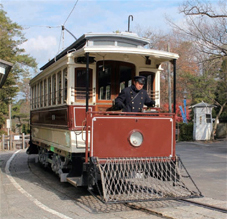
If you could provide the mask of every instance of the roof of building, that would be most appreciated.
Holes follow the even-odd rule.
[[[203,101],[199,103],[191,106],[188,108],[193,108],[198,107],[196,108],[210,107],[216,107],[216,106],[212,104],[206,103]]]

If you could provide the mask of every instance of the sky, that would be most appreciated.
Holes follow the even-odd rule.
[[[38,64],[38,68],[42,67],[42,66],[59,53],[62,49],[67,47],[76,40],[66,31],[64,31],[64,39],[63,41],[61,25],[64,25],[66,29],[70,31],[77,38],[86,33],[91,32],[112,32],[118,30],[123,32],[128,30],[128,16],[133,14],[133,21],[130,19],[130,30],[136,33],[139,29],[156,31],[157,30],[165,31],[170,28],[165,19],[165,15],[169,17],[176,23],[180,22],[182,18],[178,11],[178,7],[182,4],[183,0],[77,0],[31,0],[27,1],[21,0],[0,0],[0,4],[3,4],[3,9],[12,22],[15,22],[24,28],[23,32],[27,41],[22,46],[28,54],[35,58]]]

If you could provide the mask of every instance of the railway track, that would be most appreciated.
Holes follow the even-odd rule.
[[[162,213],[161,213],[156,210],[154,210],[147,208],[139,206],[138,206],[135,204],[125,203],[124,205],[131,209],[145,212],[145,213],[153,215],[157,217],[169,219],[175,219],[172,217],[166,216]]]
[[[79,197],[75,197],[76,192],[77,193],[82,190],[74,187],[72,188],[74,195],[67,192],[70,190],[63,188],[66,187],[62,185],[60,186],[57,178],[56,178],[51,174],[54,177],[46,178],[49,173],[45,174],[45,172],[40,172],[40,167],[32,162],[28,162],[31,171],[40,179],[47,185],[51,184],[51,189],[56,192],[60,193],[68,197],[69,199],[74,200],[81,205],[85,209],[90,209],[94,213],[106,213],[121,212],[127,215],[127,213],[133,210],[136,212],[143,212],[144,214],[154,216],[154,218],[175,219],[182,219],[186,218],[195,219],[201,218],[205,219],[213,219],[220,218],[226,219],[227,210],[225,207],[221,207],[216,204],[211,204],[213,199],[203,198],[191,199],[169,200],[142,202],[125,203],[111,204],[105,204],[98,200],[92,195],[88,196],[84,189],[84,195]],[[224,201],[221,202],[223,205]],[[207,204],[206,202],[211,203]],[[197,216],[200,215],[201,217]]]
[[[173,206],[168,209],[172,209],[169,212],[160,208],[152,208],[148,206],[150,205],[144,206],[143,205],[136,203],[125,203],[124,205],[132,209],[144,212],[151,215],[155,215],[156,217],[169,219],[188,218],[186,215],[191,212],[195,211],[194,207],[198,207],[196,210],[195,215],[200,215],[202,219],[203,218],[226,218],[227,210],[227,208],[221,207],[218,206],[197,201],[184,199],[179,199],[181,200],[176,200],[172,202],[179,203],[190,204],[190,206],[188,206],[188,212],[185,211],[187,210],[182,210],[182,207],[180,208],[176,206],[172,205]],[[192,217],[194,216],[190,217],[195,219],[200,218],[200,217]],[[173,214],[177,209],[178,213],[176,213],[176,215]],[[208,211],[204,211],[203,208],[210,210]],[[182,217],[179,217],[179,214],[182,214]],[[184,212],[186,217],[183,216]],[[215,212],[219,212],[216,215]],[[166,209],[166,207],[163,208]],[[182,213],[179,212],[183,211],[182,212]]]
[[[212,210],[220,212],[225,213],[227,214],[227,208],[220,207],[212,205],[199,202],[191,200],[182,199],[178,201],[180,201],[190,203],[195,205],[198,206]]]

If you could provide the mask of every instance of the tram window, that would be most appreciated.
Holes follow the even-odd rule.
[[[110,86],[111,85],[107,85],[106,88],[106,98],[107,100],[111,99]]]
[[[35,107],[39,108],[39,84],[37,84],[36,87],[36,98],[37,106]]]
[[[55,73],[52,77],[52,104],[55,105],[56,103],[56,75]]]
[[[48,80],[48,105],[51,105],[51,77],[49,77]]]
[[[81,68],[79,69],[75,69],[76,74],[75,79],[76,77],[75,90],[75,96],[77,100],[82,100],[86,99],[86,80],[87,72],[85,68]],[[91,69],[90,71],[89,69],[89,89],[91,90],[92,73]]]
[[[137,45],[123,42],[118,42],[117,45],[123,47],[137,47]]]
[[[30,91],[30,106],[32,110],[33,106],[33,97],[32,99],[33,95],[33,90],[31,86]]]
[[[141,76],[145,76],[146,78],[145,84],[143,88],[146,90],[150,98],[156,99],[155,98],[155,96],[156,94],[154,90],[156,89],[154,89],[155,73],[151,72],[140,72],[139,75]]]
[[[36,86],[34,84],[33,89],[33,107],[36,108]]]
[[[98,91],[99,96],[98,99],[101,100],[110,100],[111,98],[111,67],[107,65],[108,66],[99,65],[98,70],[98,83],[99,93]]]
[[[48,80],[44,79],[44,106],[48,105],[47,104],[47,81]]]
[[[131,67],[122,65],[122,67],[121,65],[119,69],[120,87],[120,92],[126,87],[130,86],[131,84],[132,73],[132,69]]]
[[[94,40],[93,45],[101,45],[101,46],[105,45],[109,45],[114,46],[115,45],[115,41],[95,41]]]
[[[36,95],[36,85],[34,85],[34,107],[37,108],[37,104]]]
[[[63,83],[63,87],[64,97],[63,98],[65,103],[67,99],[67,71],[66,67],[63,71],[63,78],[64,82]]]
[[[125,82],[124,81],[120,83],[120,93],[125,87]]]
[[[100,87],[100,91],[99,96],[100,98],[98,99],[104,99],[105,98],[104,94],[103,90],[104,92],[104,87]]]
[[[61,86],[62,86],[61,83],[62,85],[61,76],[61,72],[62,71],[58,72],[57,77],[57,82],[58,80],[57,84],[58,88],[57,86],[58,92],[57,91],[58,100],[58,104],[61,104],[61,98],[62,94],[61,96],[62,91]]]
[[[40,105],[42,108],[43,104],[43,83],[41,80],[40,85]]]

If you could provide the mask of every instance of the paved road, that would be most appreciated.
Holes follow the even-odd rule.
[[[12,152],[0,152],[0,165],[1,169],[0,176],[0,218],[5,219],[30,218],[28,219],[47,218],[63,218],[67,219],[72,218],[95,218],[99,219],[110,218],[108,219],[124,218],[137,219],[135,218],[149,219],[157,219],[161,216],[152,215],[142,211],[130,209],[127,205],[118,204],[106,205],[98,201],[93,197],[84,189],[74,187],[67,183],[60,183],[57,177],[48,171],[42,169],[35,161],[34,155],[28,157],[23,150],[15,154]],[[226,187],[227,181],[226,171],[227,157],[227,146],[226,141],[217,142],[206,144],[198,142],[183,142],[177,143],[177,152],[180,156],[192,177],[204,195],[219,200],[227,201]],[[189,206],[178,206],[173,202],[151,202],[150,208],[162,209],[165,215],[171,215],[171,218],[197,218],[198,214]],[[226,218],[223,214],[207,212],[206,215],[210,214],[210,217],[202,216],[198,218]],[[191,216],[193,211],[195,216]]]
[[[220,200],[227,201],[227,140],[223,140],[221,141],[217,141],[213,143],[197,142],[183,142],[177,143],[176,153],[179,154],[183,162],[190,174],[193,179],[201,191],[204,196],[209,197]]]

